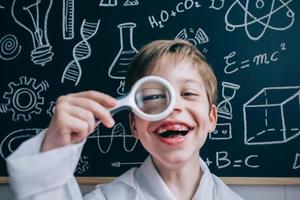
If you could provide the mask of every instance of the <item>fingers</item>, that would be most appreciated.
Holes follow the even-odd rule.
[[[102,122],[105,126],[110,128],[114,125],[114,121],[110,113],[107,109],[107,107],[105,107],[93,100],[85,98],[79,97],[75,98],[68,99],[68,103],[72,105],[72,108],[70,108],[69,112],[72,112],[74,116],[77,116],[84,120],[84,118],[89,119],[89,122],[91,122],[91,116],[93,117],[93,121],[94,123],[96,119]],[[78,111],[78,112],[75,111],[79,110]]]
[[[87,91],[76,93],[69,94],[68,96],[77,97],[81,97],[91,99],[97,102],[105,107],[110,108],[111,108],[117,105],[117,103],[116,99],[106,94],[91,90],[92,91]]]
[[[112,127],[115,123],[110,113],[107,109],[113,107],[117,105],[117,101],[112,97],[108,95],[98,92],[94,91],[86,91],[88,92],[83,92],[65,95],[58,98],[56,102],[55,111],[53,117],[47,130],[46,136],[43,143],[42,150],[48,150],[63,146],[70,144],[76,143],[81,141],[94,131],[94,130],[99,123],[98,119],[107,127]]]
[[[97,120],[101,121],[105,126],[110,128],[114,125],[114,121],[110,113],[107,109],[107,107],[105,107],[93,100],[85,98],[77,97],[78,98],[74,98],[70,99],[69,103],[77,107],[79,107],[85,109],[85,110],[90,112],[93,116],[94,123],[96,119]],[[80,113],[79,114],[80,116]]]

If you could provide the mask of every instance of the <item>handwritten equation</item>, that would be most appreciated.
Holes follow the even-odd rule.
[[[287,50],[286,43],[281,43],[280,47],[277,49],[273,51],[260,53],[255,55],[251,58],[242,59],[236,58],[238,56],[236,51],[232,51],[227,55],[224,58],[225,63],[224,72],[226,74],[232,74],[238,72],[239,70],[243,70],[248,68],[252,68],[256,66],[267,65],[277,62],[280,59],[281,53]]]

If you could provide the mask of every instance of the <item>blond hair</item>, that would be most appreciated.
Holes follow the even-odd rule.
[[[203,81],[205,86],[206,92],[210,106],[216,104],[217,98],[217,80],[212,68],[208,62],[205,57],[195,46],[188,42],[183,40],[156,40],[144,46],[135,57],[132,61],[127,72],[126,83],[126,90],[128,91],[136,81],[142,77],[150,74],[152,70],[156,67],[162,57],[166,55],[175,55],[175,59],[187,59],[191,61],[198,71]]]

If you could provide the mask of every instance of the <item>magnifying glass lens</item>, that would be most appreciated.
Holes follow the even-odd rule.
[[[170,95],[166,87],[161,84],[157,82],[148,82],[141,85],[136,93],[135,97],[135,101],[139,109],[144,113],[152,115],[161,113],[167,109],[170,103]]]

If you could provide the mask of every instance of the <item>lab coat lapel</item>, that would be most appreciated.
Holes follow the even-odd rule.
[[[145,199],[149,200],[156,199],[172,200],[176,200],[174,196],[171,192],[158,173],[152,161],[150,156],[148,156],[148,157],[143,164],[138,170],[135,175],[143,194],[144,194]]]
[[[202,159],[199,156],[200,162],[200,166],[203,173],[203,174],[201,178],[200,183],[192,200],[203,200],[201,199],[209,200],[213,200],[215,199],[214,194],[214,182],[212,178],[211,174],[208,168]]]

